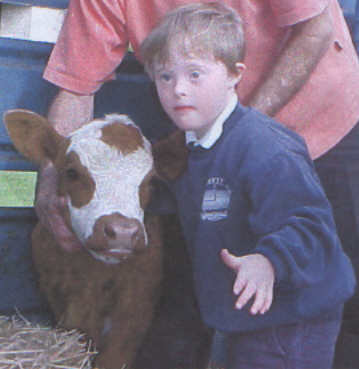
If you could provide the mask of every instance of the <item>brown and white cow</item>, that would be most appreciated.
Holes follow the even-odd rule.
[[[144,211],[150,199],[150,182],[154,175],[153,160],[150,144],[131,120],[125,115],[110,115],[84,126],[66,138],[59,135],[48,123],[45,118],[27,110],[13,110],[4,115],[4,120],[10,136],[16,148],[29,159],[39,164],[46,160],[52,160],[59,174],[58,192],[67,198],[68,206],[67,221],[83,244],[83,250],[75,253],[67,253],[57,246],[52,236],[45,228],[38,224],[32,235],[32,245],[33,261],[39,277],[40,288],[45,294],[57,320],[63,328],[79,328],[93,339],[99,352],[96,364],[99,368],[110,369],[130,368],[136,352],[152,319],[154,308],[159,296],[159,289],[162,273],[162,247],[158,217],[148,214]]]

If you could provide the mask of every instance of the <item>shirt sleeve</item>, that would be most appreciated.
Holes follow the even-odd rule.
[[[327,274],[327,267],[334,264],[333,256],[337,257],[341,247],[337,234],[331,208],[309,159],[301,155],[289,155],[283,154],[276,156],[263,168],[253,176],[251,199],[254,208],[249,218],[250,225],[258,240],[254,252],[264,254],[272,263],[275,270],[276,282],[291,288],[302,288],[320,282]]]
[[[105,80],[113,78],[115,69],[120,63],[128,48],[128,39],[126,29],[126,21],[123,0],[71,0],[65,21],[44,73],[44,78],[58,86],[80,94],[91,94],[97,91]]]
[[[330,0],[269,0],[276,22],[280,27],[290,26],[295,24],[309,19],[321,14],[324,10],[329,4]]]

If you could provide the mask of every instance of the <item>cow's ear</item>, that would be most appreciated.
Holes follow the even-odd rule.
[[[183,131],[176,130],[167,137],[161,140],[154,144],[152,149],[154,158],[154,162],[156,171],[159,176],[166,180],[173,180],[180,176],[184,172],[187,167],[188,153],[188,149],[185,143],[185,135]]]
[[[54,161],[60,144],[64,138],[54,130],[45,118],[33,112],[26,110],[18,109],[8,111],[5,113],[3,119],[10,137],[17,150],[30,160],[38,164],[46,160]]]

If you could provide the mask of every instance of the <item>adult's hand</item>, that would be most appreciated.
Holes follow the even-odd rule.
[[[68,252],[75,252],[83,247],[75,235],[66,223],[65,219],[66,207],[66,199],[57,195],[57,172],[52,163],[48,162],[40,168],[37,188],[35,209],[41,224],[51,232],[57,243],[62,249]]]
[[[57,171],[51,162],[43,163],[39,171],[35,208],[36,212],[41,223],[45,227],[50,231],[60,247],[65,251],[72,252],[80,249],[82,245],[67,224],[65,220],[66,208],[66,198],[58,196],[57,189]],[[48,121],[56,130],[61,135],[66,136],[93,118],[94,95],[79,95],[68,90],[60,89],[51,104],[48,114]]]

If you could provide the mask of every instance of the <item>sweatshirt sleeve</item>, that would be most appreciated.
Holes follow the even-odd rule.
[[[250,196],[253,210],[249,217],[250,226],[257,237],[257,242],[254,252],[263,254],[271,261],[275,269],[276,283],[291,288],[302,288],[321,281],[325,276],[331,260],[341,246],[337,234],[331,208],[318,179],[310,159],[301,154],[275,155],[264,167],[260,165],[252,176]]]

